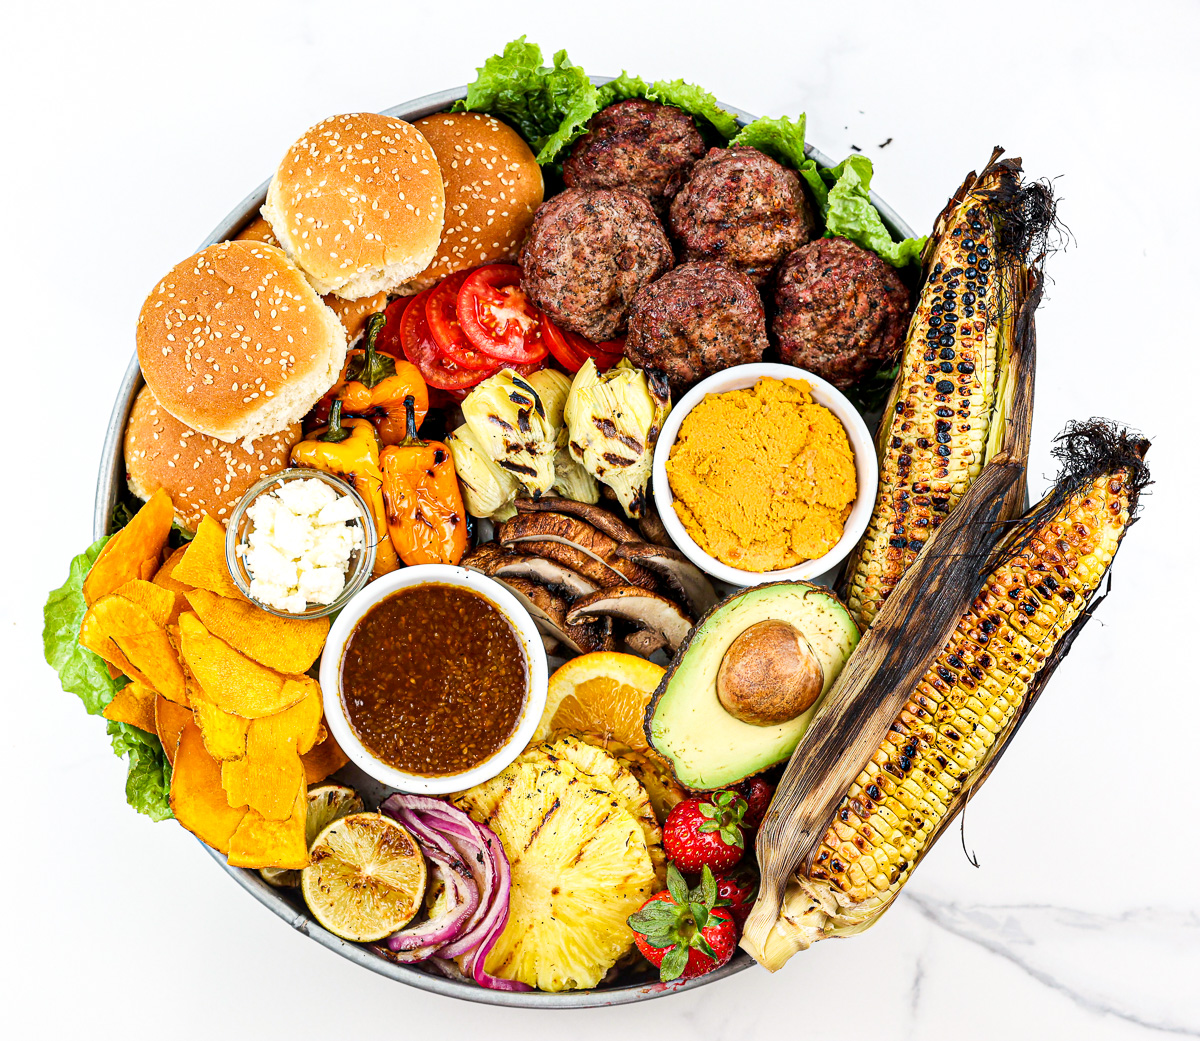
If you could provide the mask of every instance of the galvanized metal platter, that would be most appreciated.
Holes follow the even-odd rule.
[[[369,970],[402,983],[445,996],[480,1003],[541,1009],[598,1007],[642,1001],[707,985],[746,969],[754,963],[748,954],[739,950],[727,965],[688,983],[664,984],[652,979],[624,982],[589,990],[554,993],[496,991],[442,977],[415,966],[398,966],[374,954],[366,947],[341,940],[314,922],[297,891],[273,888],[255,871],[228,866],[222,855],[199,844],[239,886],[290,925],[328,949]],[[113,510],[124,491],[123,432],[135,398],[143,382],[135,354],[122,379],[107,428],[98,472],[93,525],[95,539],[108,533]],[[257,216],[266,196],[267,180],[234,207],[197,249],[231,238]],[[465,85],[424,96],[386,110],[384,114],[410,121],[442,111],[467,94]],[[350,765],[336,776],[360,791],[368,805],[375,806],[387,791]],[[915,233],[880,197],[872,193],[872,199],[892,234],[905,239]],[[809,144],[805,153],[823,167],[835,165],[831,159]],[[733,106],[723,105],[744,125],[756,117]],[[606,82],[612,77],[591,77],[597,85]]]

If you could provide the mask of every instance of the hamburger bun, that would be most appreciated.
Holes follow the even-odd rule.
[[[545,192],[541,171],[528,145],[512,128],[491,116],[474,112],[434,114],[413,123],[436,153],[444,185],[446,214],[440,242],[432,263],[401,290],[407,293],[419,292],[455,272],[489,263],[514,261]]]
[[[350,345],[354,344],[363,333],[368,319],[374,314],[385,309],[388,301],[388,293],[382,292],[373,296],[354,301],[344,300],[333,294],[328,294],[322,298],[338,317],[346,330]],[[266,220],[259,215],[239,232],[234,238],[239,241],[248,240],[264,242],[278,247],[278,242]]]
[[[299,423],[289,425],[284,430],[258,438],[248,448],[204,435],[183,424],[160,405],[147,385],[138,392],[125,430],[124,451],[127,484],[136,497],[146,502],[160,487],[168,492],[174,505],[176,523],[194,533],[205,513],[225,524],[238,500],[255,481],[288,467],[291,450],[302,435]]]
[[[444,192],[437,160],[421,133],[403,120],[371,113],[354,113],[329,118],[313,127],[287,151],[271,183],[262,212],[283,248],[305,272],[318,292],[355,300],[395,288],[423,270],[433,258],[441,237],[444,213]]]
[[[324,304],[297,267],[276,247],[253,241],[229,241],[210,246],[173,268],[148,296],[137,322],[137,351],[144,378],[163,407],[179,421],[204,434],[229,442],[254,439],[279,431],[300,420],[339,377],[348,346],[345,330],[332,310]]]

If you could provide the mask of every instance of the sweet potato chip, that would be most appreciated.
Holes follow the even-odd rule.
[[[186,611],[180,617],[180,652],[187,666],[204,691],[208,700],[227,712],[248,718],[268,716],[288,708],[309,693],[308,684],[315,683],[305,677],[289,677],[259,664],[237,651],[224,641],[210,633],[195,614]]]
[[[159,695],[154,702],[154,715],[155,729],[169,763],[173,764],[180,735],[187,726],[193,723],[192,713],[188,708],[171,701]]]
[[[154,584],[150,580],[134,579],[121,586],[114,594],[125,598],[139,605],[151,616],[157,626],[165,628],[172,620],[172,614],[176,612],[176,594],[168,589]]]
[[[160,586],[176,594],[176,608],[175,615],[170,621],[177,621],[178,614],[187,608],[183,595],[192,588],[174,578],[174,569],[181,560],[186,550],[186,545],[176,549],[157,570],[152,580],[153,584]]]
[[[144,560],[139,567],[138,580],[143,580],[149,582],[157,571],[160,565],[160,559],[157,556]]]
[[[174,566],[171,575],[174,580],[185,585],[210,591],[224,597],[239,600],[245,599],[235,585],[227,566],[225,552],[225,528],[206,514],[201,520],[195,536],[186,548],[180,561]]]
[[[199,728],[189,721],[182,729],[174,759],[170,795],[170,805],[175,816],[183,826],[210,846],[224,853],[229,853],[231,839],[247,812],[246,807],[231,807],[222,788],[219,764],[206,751]]]
[[[141,683],[135,681],[128,684],[117,693],[105,708],[103,712],[104,717],[112,721],[126,723],[151,734],[156,734],[155,709],[156,691]]]
[[[310,691],[301,701],[284,711],[251,721],[247,733],[245,757],[223,763],[222,780],[231,804],[247,803],[250,808],[270,820],[282,819],[289,813],[294,785],[305,775],[299,755],[312,749],[321,727],[322,710],[320,689],[316,682],[304,677]]]
[[[90,605],[119,588],[131,579],[141,578],[144,566],[151,561],[156,568],[170,533],[174,512],[170,496],[160,488],[129,522],[107,542],[86,577],[83,588],[86,603]]]
[[[152,617],[142,607],[122,597],[110,594],[99,599],[88,608],[80,628],[79,641],[80,645],[94,652],[122,673],[151,687],[156,685],[131,663],[119,646],[119,642],[141,634],[160,632]]]
[[[213,758],[222,761],[242,758],[246,754],[247,732],[250,720],[225,711],[208,699],[199,683],[193,680],[188,686],[189,699],[195,720],[201,731],[206,748]]]
[[[320,656],[330,625],[328,618],[310,619],[288,619],[275,616],[244,600],[232,600],[205,590],[195,590],[186,594],[189,605],[209,631],[255,661],[284,673],[298,674],[307,671]]]
[[[288,869],[300,869],[309,865],[305,828],[307,811],[307,785],[301,780],[290,803],[290,813],[282,820],[266,819],[251,809],[244,816],[231,837],[228,852],[228,863],[233,866],[252,868],[274,867]]]
[[[180,705],[187,706],[187,699],[183,673],[176,648],[165,630],[157,629],[153,631],[112,638],[122,653],[140,676],[166,698]]]
[[[308,784],[319,783],[347,764],[348,758],[332,736],[327,733],[324,739],[315,745],[309,752],[302,754],[301,758]]]

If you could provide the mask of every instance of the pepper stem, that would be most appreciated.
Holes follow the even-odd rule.
[[[329,417],[329,425],[325,433],[319,436],[316,440],[327,443],[341,443],[351,436],[352,431],[342,423],[342,402],[339,398],[333,402]]]
[[[418,438],[415,411],[415,397],[409,393],[404,399],[404,403],[406,415],[406,436],[403,442],[403,447],[422,447],[427,443]]]
[[[376,338],[386,323],[386,315],[381,312],[371,316],[367,323],[363,353],[355,357],[347,371],[347,381],[360,382],[369,389],[373,389],[384,380],[396,375],[395,362],[391,357],[379,354],[376,349]]]

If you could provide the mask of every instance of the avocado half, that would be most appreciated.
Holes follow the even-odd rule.
[[[783,581],[751,587],[731,596],[705,614],[682,645],[648,705],[644,727],[649,744],[671,762],[678,781],[691,789],[723,788],[789,758],[861,636],[845,605],[829,590],[803,581]],[[727,649],[747,627],[768,619],[788,622],[803,633],[824,668],[824,685],[816,702],[805,713],[783,723],[763,727],[743,722],[727,712],[717,697],[717,675]]]

